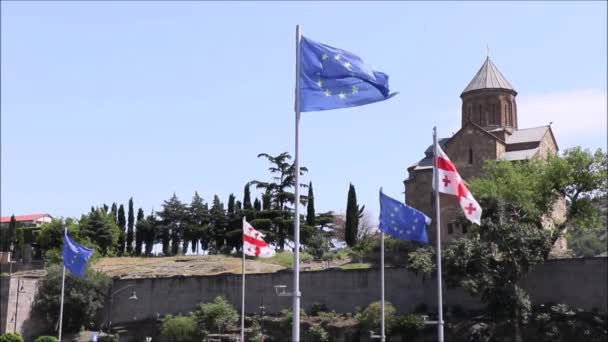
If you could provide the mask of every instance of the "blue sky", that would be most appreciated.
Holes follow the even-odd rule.
[[[244,183],[253,179],[268,180],[267,163],[255,156],[262,151],[275,155],[287,150],[293,154],[294,128],[293,104],[295,24],[301,24],[307,37],[357,53],[377,69],[388,73],[392,90],[401,94],[386,102],[355,108],[303,114],[301,129],[302,164],[311,170],[302,180],[314,183],[317,211],[344,211],[349,181],[355,184],[359,200],[377,217],[379,188],[401,200],[407,167],[422,157],[424,148],[432,142],[432,126],[437,125],[441,136],[449,136],[460,127],[460,94],[486,58],[486,44],[493,61],[518,92],[519,127],[543,126],[551,121],[561,150],[577,145],[606,150],[607,27],[605,2],[381,2],[227,2],[81,2],[1,2],[1,215],[47,212],[55,216],[79,216],[93,205],[116,202],[126,204],[131,196],[143,210],[159,209],[162,202],[174,193],[188,203],[196,189],[207,201],[216,193],[224,200],[233,192],[240,200]]]

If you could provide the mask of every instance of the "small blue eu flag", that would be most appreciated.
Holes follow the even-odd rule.
[[[358,106],[385,100],[395,95],[389,92],[388,81],[388,75],[374,70],[359,57],[347,51],[316,42],[301,36],[300,55],[300,111],[305,112],[326,110]]]
[[[86,264],[93,253],[92,249],[85,247],[77,243],[71,239],[66,231],[64,234],[63,249],[62,253],[64,266],[72,273],[80,277],[85,277]]]
[[[399,239],[417,241],[423,243],[428,243],[428,239],[425,226],[431,222],[431,219],[421,212],[385,195],[380,190],[380,210],[379,227],[380,231]]]

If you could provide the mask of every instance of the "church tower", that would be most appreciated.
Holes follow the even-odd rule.
[[[489,131],[504,127],[508,130],[518,130],[516,98],[517,93],[506,79],[488,57],[484,63],[465,89],[460,96],[462,100],[462,126],[471,121]]]

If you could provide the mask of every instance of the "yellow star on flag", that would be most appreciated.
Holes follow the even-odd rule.
[[[353,85],[352,88],[352,94],[354,94],[358,93],[358,87],[355,85]]]
[[[339,55],[335,55],[334,58],[336,61],[340,60],[341,58],[341,56]]]
[[[344,99],[346,98],[346,94],[344,92],[340,92],[338,96],[340,99]]]
[[[350,62],[345,62],[344,61],[343,66],[349,70],[350,70],[351,64]]]
[[[326,60],[330,57],[326,54],[323,54],[321,57],[322,60]]]
[[[327,97],[331,96],[331,91],[328,89],[327,88],[324,92],[324,95]]]

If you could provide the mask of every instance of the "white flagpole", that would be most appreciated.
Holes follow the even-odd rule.
[[[299,175],[300,171],[299,142],[300,103],[300,49],[301,33],[300,26],[296,25],[296,63],[295,108],[295,158],[294,162],[295,174],[295,189],[294,218],[294,254],[293,271],[294,275],[293,294],[293,301],[292,342],[300,342],[300,304],[299,277],[299,261],[300,233],[299,210],[300,201],[299,196]]]
[[[244,241],[243,239],[242,252],[242,286],[241,317],[241,342],[245,342],[244,335],[244,329],[245,307],[245,250]],[[246,217],[243,217],[243,236],[245,227]]]
[[[437,131],[435,126],[433,129],[434,157],[433,165],[434,169],[434,179],[436,223],[436,235],[437,279],[438,303],[438,342],[443,342],[444,340],[443,328],[442,299],[442,280],[441,257],[441,243],[440,232],[441,228],[440,219],[440,198],[438,190],[439,177],[437,167],[438,150]]]
[[[385,233],[381,232],[381,332],[380,336],[381,342],[385,342],[385,280],[384,275],[385,277],[384,266],[384,234]]]
[[[59,326],[58,331],[58,342],[61,342],[62,334],[62,322],[63,314],[64,298],[65,278],[65,261],[63,261],[64,265],[63,264],[62,281],[61,293],[60,308]],[[67,227],[64,227],[64,237],[67,233]]]

